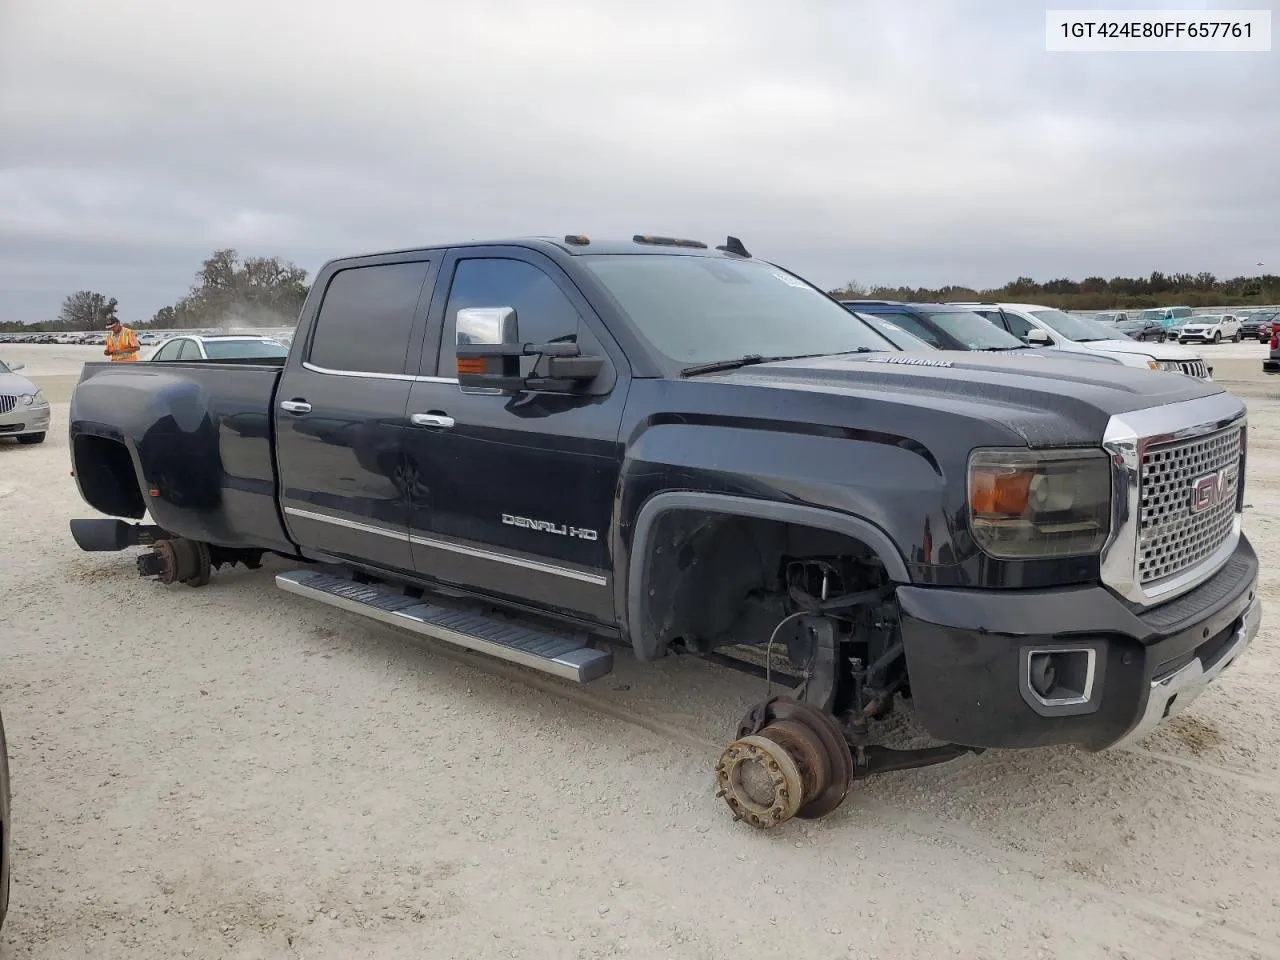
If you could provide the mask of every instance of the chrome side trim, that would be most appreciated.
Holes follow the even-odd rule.
[[[608,582],[607,577],[543,562],[525,559],[507,554],[496,553],[451,542],[412,534],[409,539],[412,544],[447,551],[474,558],[507,564],[537,572],[573,579],[596,586],[606,586]]]
[[[409,542],[415,545],[442,550],[479,559],[502,563],[537,572],[573,579],[596,586],[607,587],[608,577],[556,565],[466,546],[451,542],[395,530],[385,527],[363,523],[286,505],[284,512],[288,515],[308,520],[336,525],[361,532]]]
[[[1232,533],[1220,548],[1198,565],[1144,589],[1138,571],[1141,513],[1141,462],[1146,447],[1201,436],[1246,423],[1247,409],[1242,401],[1226,392],[1208,397],[1113,416],[1109,421],[1101,444],[1111,457],[1113,478],[1111,533],[1101,552],[1101,581],[1123,598],[1144,606],[1171,600],[1205,580],[1225,564],[1238,544],[1242,522],[1238,509]]]
[[[304,360],[302,365],[305,370],[325,375],[362,379],[373,379],[409,382],[440,383],[458,384],[457,378],[429,376],[423,376],[356,371],[339,370],[321,367]]]
[[[407,530],[401,531],[378,525],[363,523],[294,507],[284,506],[285,514],[303,519],[335,525],[365,533],[402,541],[407,541],[409,537]]]
[[[1230,643],[1213,664],[1207,667],[1199,657],[1170,674],[1152,681],[1143,713],[1136,725],[1106,750],[1130,746],[1145,738],[1167,717],[1180,713],[1196,699],[1200,693],[1242,654],[1259,631],[1261,619],[1261,598],[1255,598],[1245,611],[1240,624]]]

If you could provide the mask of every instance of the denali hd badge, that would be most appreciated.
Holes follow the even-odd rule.
[[[1198,478],[1192,483],[1190,509],[1192,513],[1202,512],[1224,501],[1230,495],[1236,479],[1238,470],[1237,466],[1227,466],[1213,473]]]
[[[548,521],[535,520],[503,513],[501,519],[503,524],[553,534],[577,538],[589,541],[594,541],[598,539],[597,531],[590,529],[573,527]]]

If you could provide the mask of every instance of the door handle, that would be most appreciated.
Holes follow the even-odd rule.
[[[438,413],[416,413],[411,415],[410,420],[413,425],[425,427],[450,428],[455,425],[455,421],[453,417]]]
[[[280,402],[280,407],[287,412],[299,415],[309,413],[312,408],[311,404],[303,400],[285,400]]]

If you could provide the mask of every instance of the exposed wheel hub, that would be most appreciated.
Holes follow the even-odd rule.
[[[828,815],[844,801],[852,781],[853,765],[849,749],[833,718],[812,706],[790,698],[777,697],[755,707],[739,725],[738,738],[724,750],[716,767],[719,792],[736,817],[758,828],[772,828],[794,817],[812,819]]]

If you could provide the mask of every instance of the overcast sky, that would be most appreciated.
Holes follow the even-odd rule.
[[[1069,54],[1044,52],[1044,4],[1020,0],[677,0],[456,0],[319,0],[227,0],[197,4],[172,0],[0,0],[0,320],[52,317],[66,293],[87,287],[119,298],[124,318],[140,321],[185,292],[202,258],[217,247],[284,256],[313,272],[328,257],[410,245],[515,235],[665,233],[718,242],[732,232],[752,250],[824,284],[993,285],[1024,274],[1039,279],[1209,270],[1224,276],[1280,269],[1280,54]],[[1200,4],[1166,0],[1145,6],[1276,9],[1277,0]]]

